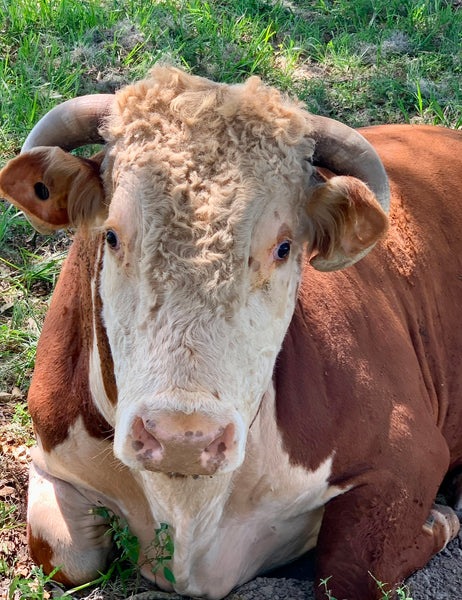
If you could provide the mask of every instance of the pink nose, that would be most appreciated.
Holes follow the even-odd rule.
[[[164,413],[149,418],[143,417],[136,417],[133,422],[131,435],[132,439],[131,446],[136,458],[144,469],[172,474],[193,475],[210,475],[214,473],[221,467],[225,466],[234,453],[236,444],[234,438],[235,429],[234,424],[219,425],[208,417],[195,413],[188,415],[181,413]]]

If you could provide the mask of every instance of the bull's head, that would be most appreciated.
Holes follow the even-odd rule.
[[[156,67],[150,79],[120,91],[116,96],[89,96],[69,101],[54,109],[40,121],[26,140],[21,154],[1,172],[1,192],[24,211],[39,231],[79,226],[84,235],[104,235],[99,281],[103,320],[113,358],[118,397],[115,407],[95,397],[95,401],[115,428],[115,454],[129,467],[188,475],[202,475],[232,471],[243,461],[248,430],[271,383],[274,365],[295,306],[304,245],[314,268],[327,271],[345,268],[364,256],[386,231],[389,193],[386,174],[374,150],[359,133],[337,122],[311,115],[253,77],[244,85],[220,85],[173,69]],[[72,155],[67,151],[92,142],[104,143],[104,150],[90,161]],[[331,172],[322,176],[315,165]]]

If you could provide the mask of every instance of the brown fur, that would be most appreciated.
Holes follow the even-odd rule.
[[[53,563],[53,550],[48,542],[40,536],[34,536],[31,532],[29,525],[27,526],[27,537],[31,559],[38,565],[42,565],[44,573],[50,574],[56,567],[60,567],[62,565],[57,565]],[[53,580],[67,587],[71,587],[72,583],[64,574],[60,568],[53,576]]]
[[[93,221],[105,214],[106,208],[103,203],[102,183],[99,178],[99,167],[103,155],[96,155],[93,160],[78,158],[56,147],[47,148],[34,149],[14,159],[2,170],[0,178],[0,191],[4,197],[13,202],[30,217],[33,224],[39,229],[60,229],[71,226],[76,227],[85,221]],[[38,183],[44,183],[50,196],[45,201],[37,199],[34,187]]]
[[[72,247],[58,283],[44,325],[37,350],[36,365],[28,399],[30,413],[44,449],[49,451],[66,439],[69,429],[80,415],[83,418],[87,429],[92,436],[103,438],[112,436],[112,430],[101,416],[93,402],[89,388],[88,374],[89,370],[89,354],[93,341],[93,309],[90,283],[95,271],[95,257],[100,238],[92,240],[81,233],[76,239]]]
[[[345,256],[353,256],[359,253],[363,248],[373,245],[375,241],[386,234],[388,227],[388,218],[380,208],[374,196],[364,183],[355,178],[343,176],[330,179],[324,184],[315,187],[306,206],[307,213],[310,218],[308,238],[311,243],[311,247],[317,250],[320,255],[327,259],[331,258],[336,250],[341,247]]]
[[[297,308],[275,370],[278,422],[293,461],[313,470],[333,448],[336,452],[332,484],[357,486],[354,491],[331,501],[327,507],[319,540],[320,576],[330,576],[334,571],[345,574],[341,582],[332,581],[332,590],[341,597],[357,598],[359,571],[371,570],[382,581],[397,581],[425,563],[435,550],[433,537],[424,532],[416,541],[412,536],[416,522],[424,523],[444,474],[462,459],[462,412],[457,409],[462,390],[458,365],[462,350],[462,323],[459,312],[462,290],[462,250],[459,233],[462,229],[462,181],[456,160],[462,148],[462,133],[427,127],[408,128],[391,126],[363,130],[363,134],[374,144],[386,166],[392,186],[391,227],[387,238],[365,259],[352,268],[333,274],[322,274],[306,266]],[[395,510],[396,529],[381,511]],[[373,582],[365,577],[363,584],[373,598]]]

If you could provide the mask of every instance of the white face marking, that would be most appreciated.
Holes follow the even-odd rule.
[[[160,242],[153,245],[143,237],[142,228],[125,232],[120,224],[132,219],[139,222],[139,207],[136,203],[136,192],[127,200],[125,190],[143,188],[142,184],[131,181],[113,198],[106,228],[118,231],[121,246],[115,250],[106,246],[101,279],[101,292],[104,320],[113,356],[118,392],[118,403],[115,419],[109,406],[103,407],[105,416],[115,427],[115,454],[127,465],[136,469],[151,468],[148,462],[140,462],[140,455],[147,457],[145,449],[133,436],[134,422],[156,422],[167,414],[202,415],[204,419],[215,419],[218,431],[231,425],[234,433],[232,448],[217,469],[222,473],[236,469],[244,459],[246,434],[271,379],[275,361],[293,312],[300,271],[301,242],[299,237],[294,189],[285,189],[281,182],[274,199],[265,199],[258,188],[238,192],[263,206],[257,210],[252,204],[252,211],[245,203],[239,208],[233,232],[228,232],[231,258],[203,258],[196,245],[184,242],[183,253],[192,255],[186,260],[181,259]],[[157,252],[160,261],[169,261],[162,276],[153,276],[157,263],[152,261]],[[291,244],[290,253],[280,260],[275,252],[281,243]],[[183,473],[180,459],[171,470]],[[160,235],[151,223],[149,236]],[[248,212],[255,213],[250,223],[246,222]],[[204,279],[204,272],[213,275],[213,280]],[[233,268],[225,278],[229,263]],[[179,234],[173,227],[171,237]]]
[[[103,129],[108,145],[102,171],[109,209],[104,228],[110,233],[104,253],[100,290],[103,307],[103,317],[113,357],[118,396],[115,417],[106,405],[104,409],[115,429],[114,454],[133,469],[189,474],[226,473],[237,469],[244,459],[247,432],[268,384],[294,308],[306,218],[306,192],[313,169],[309,161],[314,149],[310,125],[303,110],[253,80],[246,86],[222,86],[166,71],[160,77],[122,91],[116,98],[114,113]],[[198,424],[193,440],[202,439],[201,445],[190,443],[193,422]]]

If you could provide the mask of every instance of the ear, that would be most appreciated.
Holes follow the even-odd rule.
[[[378,240],[384,236],[388,228],[388,220],[387,216],[368,187],[359,179],[347,176],[336,176],[314,188],[306,204],[306,212],[309,218],[308,233],[309,244],[308,251],[317,253],[310,261],[313,267],[321,271],[332,271],[342,269],[355,263],[369,252]]]
[[[91,222],[106,211],[103,187],[99,174],[99,169],[104,153],[100,153],[90,160],[76,157],[57,147],[38,147],[11,160],[0,172],[0,194],[23,211],[37,230],[43,233],[49,233],[55,230],[78,226],[85,222]]]

